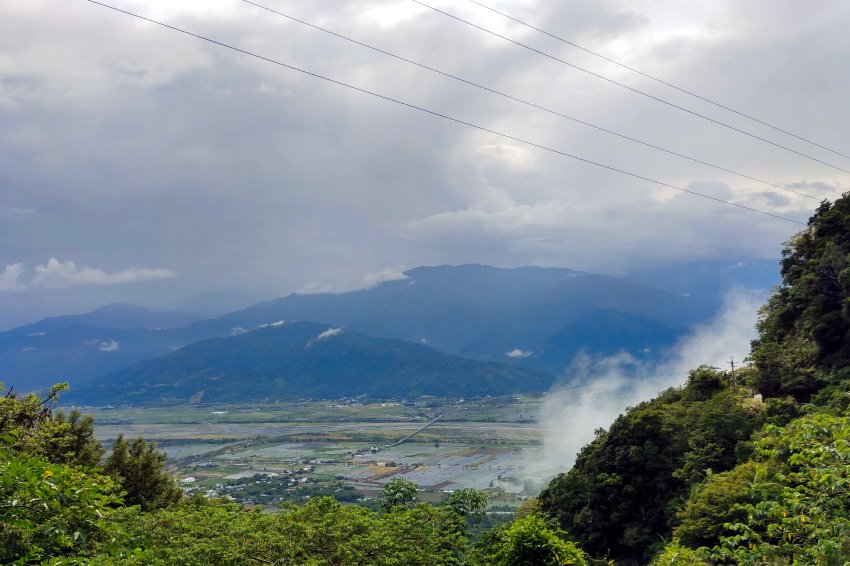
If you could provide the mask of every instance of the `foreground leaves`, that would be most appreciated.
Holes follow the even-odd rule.
[[[146,513],[133,509],[122,511],[119,516],[120,527],[125,534],[119,545],[105,545],[92,562],[96,564],[155,564],[168,565],[247,564],[351,565],[368,564],[388,566],[458,564],[465,541],[452,510],[417,504],[414,508],[397,508],[386,514],[379,514],[359,506],[343,506],[332,498],[324,497],[300,506],[290,505],[278,514],[249,511],[232,504],[187,505]]]
[[[112,507],[122,503],[112,479],[89,470],[51,463],[40,457],[19,458],[7,451],[0,449],[0,563],[27,563],[36,562],[52,557],[87,553],[95,544],[108,540],[112,524],[106,519]]]

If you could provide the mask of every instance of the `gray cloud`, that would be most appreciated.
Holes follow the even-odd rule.
[[[35,266],[36,275],[32,282],[33,286],[60,288],[82,285],[114,285],[173,278],[177,274],[167,269],[132,268],[117,272],[107,273],[101,269],[84,266],[78,267],[74,261],[61,261],[55,258],[51,258],[46,264]]]
[[[25,284],[21,283],[19,280],[23,273],[23,264],[19,263],[5,265],[4,270],[0,274],[0,292],[19,292],[23,291],[27,288]]]
[[[82,2],[57,4],[46,0],[11,0],[0,5],[0,19],[8,23],[0,40],[0,264],[38,265],[47,257],[68,258],[115,275],[128,265],[157,266],[182,277],[91,293],[86,286],[32,288],[0,296],[0,328],[42,314],[75,311],[110,299],[170,305],[198,293],[248,287],[252,295],[275,296],[308,286],[339,290],[364,284],[363,275],[396,266],[476,261],[501,265],[544,264],[612,272],[638,264],[735,255],[775,255],[797,226],[667,190],[364,96]],[[836,0],[810,7],[727,0],[699,6],[655,0],[609,0],[583,5],[522,0],[504,0],[499,7],[626,62],[840,148],[850,147],[844,92],[850,87],[849,47],[838,41],[850,21],[850,8]],[[296,15],[422,62],[613,129],[824,198],[840,195],[850,176],[696,120],[449,21],[406,0],[341,1],[288,6]],[[804,220],[817,203],[639,147],[424,72],[230,0],[197,3],[115,0],[116,4],[315,71],[530,140],[745,205]],[[689,99],[464,3],[441,1],[441,6],[562,57],[772,138],[778,134]],[[789,138],[780,139],[804,151],[817,151]],[[820,151],[826,161],[841,159]]]

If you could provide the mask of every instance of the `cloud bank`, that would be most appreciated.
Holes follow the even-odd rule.
[[[285,295],[296,289],[340,291],[398,276],[386,267],[474,263],[563,267],[616,274],[646,264],[666,266],[683,260],[774,256],[799,226],[669,190],[332,85],[81,1],[9,0],[0,3],[0,20],[8,24],[0,36],[0,264],[39,265],[46,258],[72,258],[93,267],[91,274],[44,274],[44,285],[14,293],[14,305],[0,304],[0,328],[46,315],[98,307],[109,289],[109,301],[174,305],[197,294],[242,289],[257,300]],[[630,0],[578,3],[502,0],[500,9],[631,65],[838,149],[850,147],[850,107],[843,96],[850,88],[849,42],[834,41],[850,27],[850,4],[841,0],[821,0],[816,11],[802,3],[722,0],[706,3]],[[286,8],[299,18],[559,112],[819,197],[833,198],[850,185],[850,175],[783,152],[620,89],[402,0],[343,0],[337,3],[301,2]],[[651,150],[473,88],[310,29],[235,0],[192,2],[115,0],[117,5],[330,77],[521,138],[730,201],[805,220],[817,204],[743,178]],[[548,39],[470,3],[435,0],[441,8],[638,88],[725,120],[733,117]],[[81,279],[114,280],[119,265],[179,267],[180,276],[159,285],[80,284]],[[141,270],[129,279],[166,274]],[[773,131],[763,135],[801,147]]]
[[[626,354],[597,359],[579,358],[566,373],[563,380],[570,384],[555,389],[547,395],[539,416],[544,432],[544,447],[527,466],[529,477],[549,477],[570,468],[579,450],[594,438],[594,431],[599,428],[607,428],[626,408],[651,399],[666,388],[684,385],[689,370],[705,365],[727,368],[732,355],[738,364],[748,355],[750,341],[755,335],[756,313],[765,300],[764,295],[734,291],[727,296],[724,307],[713,321],[696,329],[673,348],[667,361],[656,364],[642,362]]]
[[[174,278],[176,274],[172,271],[167,269],[156,269],[132,268],[121,271],[109,273],[101,269],[84,266],[78,267],[74,261],[62,261],[51,257],[47,264],[35,266],[36,275],[32,282],[33,286],[53,288],[65,288],[78,285],[115,285]]]
[[[27,286],[19,281],[19,280],[23,273],[23,263],[7,264],[1,274],[0,272],[0,292],[20,292],[26,290]]]

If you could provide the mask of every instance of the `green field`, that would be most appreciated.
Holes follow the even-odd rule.
[[[228,496],[245,503],[272,506],[286,500],[300,501],[319,495],[333,495],[342,501],[367,503],[394,477],[407,477],[422,487],[421,499],[438,501],[446,491],[467,487],[487,490],[494,506],[507,511],[536,492],[547,477],[534,477],[526,465],[538,450],[543,433],[535,419],[542,399],[534,396],[472,399],[420,399],[415,402],[366,403],[355,400],[270,404],[198,405],[158,407],[84,408],[95,417],[97,437],[107,445],[120,434],[153,440],[168,454],[170,468],[190,492],[198,490],[217,496]],[[417,431],[415,435],[401,444],[394,444]]]

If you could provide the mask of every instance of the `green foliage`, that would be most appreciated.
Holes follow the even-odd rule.
[[[102,445],[94,437],[94,422],[91,415],[83,415],[75,409],[67,416],[61,411],[56,411],[53,416],[54,423],[59,434],[50,439],[46,448],[47,458],[51,461],[92,468],[99,466],[102,457],[105,451]]]
[[[419,486],[414,482],[405,478],[399,477],[393,479],[388,482],[380,493],[378,502],[380,507],[384,512],[388,512],[396,508],[402,507],[407,507],[413,504]]]
[[[706,552],[702,550],[694,550],[675,542],[665,546],[663,550],[656,556],[650,564],[650,566],[708,566],[712,564]]]
[[[800,407],[791,395],[784,398],[768,398],[765,402],[766,423],[778,426],[783,426],[792,420],[800,416]]]
[[[0,563],[20,562],[25,563],[36,562],[53,557],[84,553],[97,542],[107,537],[110,527],[108,515],[112,507],[121,503],[121,499],[117,494],[118,488],[110,478],[90,470],[52,463],[39,456],[19,456],[6,449],[0,449]]]
[[[458,515],[465,518],[480,518],[484,513],[488,500],[487,496],[484,492],[471,488],[464,488],[453,491],[448,497],[445,504],[454,511]]]
[[[32,393],[20,398],[10,388],[0,400],[0,446],[6,446],[18,454],[41,455],[46,453],[48,445],[61,441],[64,432],[67,428],[53,418],[52,407],[61,391],[68,389],[67,382],[53,386],[43,398]]]
[[[393,566],[459,564],[458,552],[465,545],[465,537],[455,529],[451,512],[427,505],[418,505],[412,508],[396,508],[390,514],[379,514],[358,506],[343,506],[331,498],[318,498],[302,506],[288,505],[281,513],[271,514],[247,510],[231,504],[182,505],[149,513],[132,510],[121,513],[121,528],[126,533],[118,546],[105,544],[93,563],[164,565],[250,564],[351,565],[369,564]]]
[[[751,357],[759,372],[757,386],[765,397],[791,395],[804,402],[830,382],[830,370],[850,366],[850,195],[845,195],[833,204],[824,202],[810,219],[808,228],[793,238],[785,247],[781,267],[783,282],[762,310],[758,326],[759,338],[754,342]]]
[[[525,566],[529,565],[542,566],[582,565],[586,564],[584,553],[570,541],[566,540],[567,534],[538,514],[530,514],[515,520],[512,524],[498,527],[487,533],[475,546],[470,557],[473,564],[491,564],[499,566]]]
[[[750,501],[734,505],[735,510],[745,513],[745,518],[727,526],[734,533],[722,538],[720,544],[713,549],[712,555],[715,559],[743,564],[811,564],[842,565],[850,554],[850,517],[846,514],[850,506],[850,419],[823,414],[815,414],[795,420],[785,428],[767,425],[764,437],[756,443],[756,456],[759,461],[754,479],[746,491]]]
[[[51,558],[84,552],[108,532],[110,524],[106,518],[111,508],[121,503],[120,488],[112,480],[89,468],[98,464],[102,449],[92,435],[92,420],[74,412],[67,417],[61,413],[54,414],[52,408],[60,392],[67,388],[67,384],[60,384],[51,388],[43,397],[33,394],[19,397],[10,389],[0,400],[0,562],[29,563]]]
[[[749,487],[754,480],[758,469],[756,462],[746,462],[729,471],[710,475],[692,491],[685,507],[678,514],[679,524],[672,533],[684,546],[692,548],[711,547],[719,543],[721,537],[732,533],[724,524],[741,522],[746,519],[746,513],[739,505],[755,502],[749,495]]]
[[[669,540],[677,515],[693,486],[711,474],[728,470],[737,464],[739,456],[748,452],[747,443],[753,430],[761,426],[765,415],[762,408],[751,403],[744,388],[729,388],[726,374],[713,368],[701,367],[691,372],[686,387],[666,391],[653,401],[640,404],[619,417],[607,432],[602,431],[578,456],[575,465],[568,473],[557,476],[539,496],[542,511],[553,517],[593,556],[646,563],[661,540]]]
[[[120,435],[113,444],[111,453],[107,459],[103,468],[105,473],[112,475],[125,489],[125,500],[127,505],[139,505],[145,512],[169,506],[182,500],[183,493],[173,476],[164,469],[166,458],[165,454],[157,451],[155,443],[148,443],[141,437],[129,442]]]

